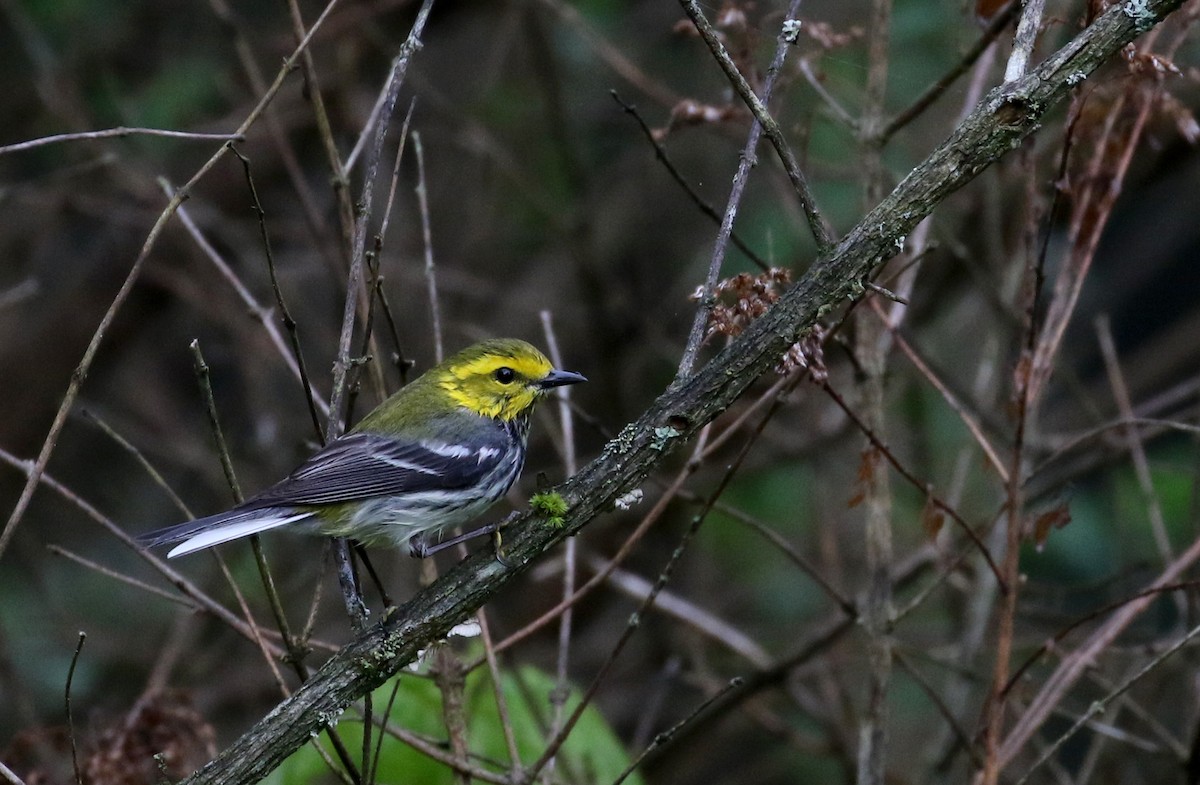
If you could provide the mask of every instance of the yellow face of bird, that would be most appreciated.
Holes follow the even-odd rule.
[[[483,416],[508,421],[530,409],[539,397],[551,386],[570,382],[554,381],[557,373],[547,358],[533,346],[522,341],[509,339],[484,342],[451,357],[439,367],[438,384],[456,403]]]

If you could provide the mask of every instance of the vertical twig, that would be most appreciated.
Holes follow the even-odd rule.
[[[311,241],[321,247],[323,257],[331,270],[340,267],[329,252],[329,244],[322,241],[326,233],[325,219],[300,164],[296,151],[286,134],[277,112],[271,107],[266,111],[265,120],[267,130],[294,191],[298,196]],[[233,46],[242,69],[254,95],[262,95],[266,89],[266,84],[254,50],[247,33],[247,26],[238,18],[225,0],[209,0],[209,4],[218,20],[232,31]]]
[[[1020,591],[1019,579],[1020,547],[1023,530],[1026,433],[1036,402],[1033,396],[1032,358],[1039,340],[1039,322],[1041,295],[1047,246],[1036,247],[1038,222],[1034,205],[1036,194],[1035,168],[1030,164],[1025,199],[1027,214],[1024,255],[1026,260],[1024,278],[1023,341],[1015,370],[1013,395],[1015,424],[1007,485],[1005,489],[1005,552],[1002,567],[1002,582],[1008,589],[1003,596],[997,614],[997,627],[992,681],[984,712],[984,764],[980,777],[982,785],[997,785],[1001,771],[1000,744],[1006,711],[1005,687],[1010,669],[1015,621]],[[1027,148],[1022,154],[1022,161],[1029,163],[1030,152]]]
[[[506,694],[504,690],[504,682],[498,659],[497,652],[484,609],[482,607],[477,614],[486,659],[491,679],[501,728],[510,760],[509,782],[519,782],[522,774],[522,761],[516,739]],[[460,543],[460,549],[466,546]]]
[[[205,411],[218,453],[220,464],[235,504],[240,504],[244,499],[236,474],[219,419],[211,386],[210,369],[203,356],[197,338],[188,345],[193,357],[194,371],[205,403]]]
[[[306,49],[301,55],[300,63],[305,83],[304,95],[312,105],[315,124],[333,176],[332,182],[339,209],[339,218],[344,241],[352,238],[354,215],[349,193],[349,181],[338,151],[329,117],[325,107],[311,52]],[[305,34],[303,17],[296,0],[287,0],[295,38],[302,39]]]
[[[467,735],[466,709],[464,703],[465,674],[461,661],[447,646],[439,646],[435,653],[431,674],[441,696],[442,710],[442,719],[447,731],[449,752],[457,760],[465,762],[469,761],[469,749]],[[471,779],[464,771],[453,769],[455,780],[460,785],[469,785]]]
[[[573,606],[568,605],[560,618],[555,678],[556,682],[551,698],[553,712],[548,732],[549,738],[553,738],[562,728],[563,712],[569,693],[568,668],[573,620]],[[563,468],[568,477],[573,476],[577,470],[573,420],[569,396],[569,386],[563,386],[556,389],[556,395],[562,432],[563,458]],[[577,540],[572,536],[564,545],[564,555],[562,597],[565,602],[575,593],[577,573]],[[551,312],[543,309],[540,315],[550,357],[555,367],[562,368],[564,364],[553,327]],[[551,759],[546,766],[548,774],[554,768],[555,760]]]
[[[444,359],[443,335],[432,245],[424,161],[423,147],[419,132],[413,131],[414,151],[417,163],[418,181],[414,189],[418,199],[424,246],[424,270],[426,281],[431,315],[435,353],[435,361],[439,363]]]
[[[891,521],[892,505],[889,475],[880,462],[878,450],[873,445],[863,453],[863,499],[867,584],[860,617],[867,635],[868,684],[866,709],[860,723],[856,761],[856,782],[860,785],[885,785],[888,739],[888,711],[887,694],[893,671],[892,630],[894,614],[891,577],[893,550]],[[885,175],[878,133],[883,123],[887,85],[892,0],[872,0],[869,25],[867,77],[862,118],[859,123],[864,175],[863,196],[868,208],[881,200],[885,191]],[[854,316],[857,328],[854,352],[864,376],[860,386],[864,419],[874,433],[885,434],[884,411],[885,377],[891,332],[866,310],[858,309]]]
[[[236,504],[243,502],[243,497],[217,412],[210,379],[210,370],[203,356],[197,340],[193,340],[189,346],[193,355],[195,373],[204,399],[206,413],[213,436],[222,468]],[[302,662],[304,652],[296,644],[289,627],[284,609],[258,536],[253,534],[249,539],[261,580],[284,646],[297,666]],[[299,674],[302,681],[306,675],[302,670]],[[244,606],[249,621],[248,608]],[[231,582],[233,576],[227,576]]]
[[[71,701],[71,688],[77,663],[87,636],[85,632],[81,631],[78,634],[78,641],[68,671],[65,687],[65,707],[71,751],[72,763],[75,779],[77,785],[84,785],[78,759],[77,744],[73,720]]]
[[[400,139],[397,147],[389,189],[378,232],[375,239],[373,274],[375,278],[373,294],[378,300],[391,333],[395,349],[395,360],[400,376],[401,386],[407,385],[407,372],[411,362],[405,359],[398,328],[383,286],[384,276],[378,272],[383,262],[381,258],[383,246],[389,226],[399,179],[400,169],[410,130],[416,102],[415,97],[410,103],[401,128]]]
[[[1124,428],[1126,441],[1139,486],[1145,500],[1152,533],[1164,565],[1170,563],[1174,558],[1161,505],[1154,488],[1149,463],[1136,426],[1132,424],[1134,413],[1129,391],[1122,373],[1109,319],[1105,314],[1095,318],[1094,324],[1109,381],[1121,418],[1128,423]]]
[[[267,598],[289,660],[302,683],[307,677],[307,672],[302,661],[307,653],[303,646],[299,645],[291,632],[282,603],[258,536],[251,535],[250,544]],[[236,502],[240,503],[243,498],[219,420],[209,378],[209,369],[203,357],[197,340],[189,344],[193,354],[196,374],[205,400],[207,414],[217,447],[222,467]],[[351,781],[360,782],[361,778],[349,756],[348,752],[333,728],[329,726],[327,730],[330,739],[342,762]],[[255,626],[248,607],[234,586],[243,610],[253,631]],[[222,561],[216,556],[229,584],[234,585],[233,579]],[[283,691],[288,692],[281,676],[271,662],[271,667]],[[262,638],[255,632],[261,648]]]
[[[298,334],[298,326],[288,308],[278,280],[265,214],[251,171],[250,160],[239,151],[230,142],[230,150],[241,162],[247,184],[252,200],[252,209],[257,219],[271,285],[280,311],[280,317],[289,335],[294,362],[295,361],[316,437],[323,440],[321,424],[314,398],[314,393],[308,373]]]
[[[1045,4],[1044,0],[1023,0],[1023,8],[1014,39],[1013,46],[1006,68],[1004,78],[1005,83],[1012,82],[1024,76],[1029,63],[1039,30]]]
[[[419,133],[413,131],[414,154],[417,162],[417,183],[414,189],[418,199],[418,206],[422,227],[424,254],[424,272],[431,319],[435,356],[435,362],[440,363],[444,356],[443,332],[440,317],[440,309],[436,283],[436,269],[434,263],[424,168],[423,148]],[[437,565],[433,559],[423,559],[421,565],[421,581],[424,586],[433,582],[437,575]],[[465,547],[460,546],[459,551],[465,556]]]
[[[337,358],[334,364],[334,382],[330,405],[331,413],[326,435],[328,441],[340,435],[343,429],[342,410],[346,394],[346,376],[351,366],[350,349],[357,310],[357,300],[362,285],[365,250],[366,228],[372,213],[374,186],[383,145],[410,57],[420,46],[420,39],[434,0],[424,0],[407,39],[393,63],[389,79],[384,111],[375,129],[375,134],[368,155],[358,217],[355,223],[352,252]]]
[[[406,40],[394,61],[388,81],[387,98],[367,157],[360,208],[354,227],[350,268],[348,275],[342,324],[334,367],[333,386],[330,403],[331,414],[327,423],[326,442],[331,441],[341,435],[344,428],[344,407],[347,394],[347,376],[351,367],[350,348],[358,307],[358,297],[363,284],[363,272],[367,226],[371,216],[375,181],[384,141],[410,58],[419,46],[419,41],[434,0],[424,0]],[[339,580],[352,625],[357,632],[365,626],[366,610],[359,592],[349,548],[345,538],[336,538],[335,551]]]

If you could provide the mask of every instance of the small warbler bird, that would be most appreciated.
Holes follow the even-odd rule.
[[[350,538],[365,544],[389,543],[399,547],[408,544],[414,556],[424,556],[441,548],[429,546],[428,540],[445,529],[469,521],[504,496],[520,474],[525,460],[531,411],[539,398],[552,388],[587,381],[580,373],[558,370],[534,346],[517,339],[493,339],[466,348],[431,369],[380,404],[351,431],[326,445],[285,479],[230,510],[143,535],[139,540],[145,547],[179,543],[166,555],[170,558],[275,528]]]

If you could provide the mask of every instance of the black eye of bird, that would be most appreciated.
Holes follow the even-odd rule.
[[[502,384],[510,384],[515,378],[515,372],[510,367],[500,367],[493,373],[493,377]]]

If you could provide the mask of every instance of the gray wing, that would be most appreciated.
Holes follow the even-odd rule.
[[[352,433],[340,438],[312,456],[287,478],[245,502],[240,509],[280,506],[333,504],[369,498],[415,492],[460,489],[480,481],[500,464],[508,445],[504,431],[498,428],[485,435],[480,435],[463,444],[408,441],[367,433]]]

